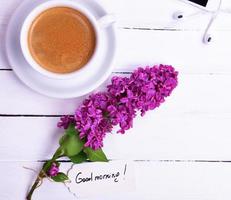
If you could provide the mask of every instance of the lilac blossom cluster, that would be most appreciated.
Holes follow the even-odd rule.
[[[47,174],[51,177],[52,177],[56,176],[59,172],[59,168],[57,164],[56,163],[52,163],[51,167],[49,168],[51,169],[49,169]]]
[[[172,66],[164,65],[160,65],[152,67],[139,68],[132,73],[130,77],[120,77],[116,76],[112,78],[111,84],[107,86],[107,91],[90,95],[76,111],[74,116],[64,116],[58,124],[59,127],[67,128],[70,123],[74,123],[76,128],[80,134],[80,138],[86,140],[85,146],[97,150],[103,146],[103,140],[107,133],[111,132],[114,126],[119,126],[119,130],[116,132],[124,134],[126,130],[132,128],[133,124],[133,120],[136,116],[138,111],[140,111],[142,117],[148,111],[156,108],[160,106],[160,104],[164,102],[166,97],[169,96],[178,83],[177,78],[178,74]]]

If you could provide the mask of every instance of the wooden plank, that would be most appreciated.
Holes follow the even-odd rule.
[[[143,0],[142,3],[138,0],[125,0],[127,1],[119,0],[115,1],[107,0],[97,0],[111,13],[116,13],[118,20],[118,25],[121,27],[141,27],[162,28],[160,29],[168,28],[173,29],[177,28],[182,29],[204,29],[210,18],[210,14],[203,14],[196,16],[191,19],[183,21],[179,23],[175,23],[172,17],[173,13],[180,10],[184,12],[186,15],[190,15],[191,13],[198,12],[198,8],[186,4],[178,0],[164,0],[160,1],[156,0]],[[9,19],[16,7],[20,4],[21,0],[1,0],[0,17],[0,24],[6,25]],[[225,30],[230,29],[230,21],[231,15],[227,14],[221,14],[219,18],[215,21],[214,29],[221,29]],[[230,10],[231,4],[229,0],[223,0],[222,9]]]
[[[203,114],[218,114],[231,113],[231,105],[230,107],[231,96],[228,91],[224,93],[224,88],[231,88],[231,79],[229,74],[224,75],[199,75],[179,74],[179,86],[167,100],[158,110],[163,114],[168,115],[187,115],[194,114],[192,115]],[[15,77],[13,73],[9,71],[2,71],[0,74],[0,79],[2,84],[0,84],[0,96],[1,100],[0,109],[0,114],[7,114],[12,115],[16,114],[29,115],[52,115],[73,114],[75,110],[84,97],[76,99],[66,100],[61,100],[45,97],[34,92],[25,86],[17,79]]]
[[[214,27],[211,32],[214,37],[214,43],[208,46],[202,44],[202,40],[204,28],[198,28],[197,25],[205,27],[207,19],[204,21],[202,16],[195,19],[176,24],[171,26],[166,24],[172,24],[171,15],[174,11],[187,7],[185,4],[177,0],[166,0],[156,3],[156,1],[150,0],[145,0],[141,5],[139,0],[134,1],[128,0],[125,2],[121,0],[117,1],[101,0],[101,3],[111,12],[117,13],[119,20],[117,25],[118,47],[118,54],[116,59],[115,68],[117,70],[125,70],[130,68],[130,66],[141,64],[150,64],[160,62],[169,63],[180,67],[184,71],[188,73],[223,73],[230,72],[230,68],[226,66],[229,58],[229,48],[225,48],[224,43],[227,47],[231,45],[228,39],[230,35],[230,30],[220,31],[224,29]],[[0,21],[0,38],[3,38],[5,31],[7,22],[10,15],[19,2],[18,0],[2,0],[0,11],[0,19],[2,18],[2,22]],[[1,45],[0,49],[0,68],[10,68],[9,64],[6,61],[4,53],[4,45]],[[227,27],[231,27],[231,20],[229,20],[230,15],[220,15],[217,22],[219,24],[224,23],[228,23]],[[178,29],[181,24],[184,28],[179,29],[184,31],[167,31],[170,28]],[[185,27],[192,22],[197,26],[193,28],[189,29]],[[224,1],[227,8],[229,3]],[[152,20],[156,21],[151,26]],[[147,20],[151,20],[151,22],[147,22]],[[137,26],[133,24],[137,22]],[[168,28],[165,31],[162,29]],[[141,13],[138,15],[135,13]]]
[[[117,53],[114,66],[116,71],[120,70],[124,71],[133,69],[136,65],[142,65],[158,63],[163,63],[175,65],[181,72],[188,73],[230,73],[231,69],[228,64],[229,63],[230,49],[226,47],[231,45],[231,40],[229,40],[230,35],[230,31],[213,31],[214,42],[209,45],[205,45],[202,43],[203,31],[167,31],[127,29],[118,28],[116,33],[117,35]],[[0,68],[11,68],[7,62],[4,53],[4,47],[0,46]],[[3,34],[0,30],[0,35]]]
[[[207,114],[187,115],[187,114],[179,116],[175,115],[161,115],[158,111],[148,114],[142,118],[138,117],[134,123],[134,127],[123,135],[115,133],[117,129],[113,130],[113,134],[108,134],[105,140],[104,150],[110,159],[125,159],[127,158],[137,160],[167,160],[171,159],[175,160],[230,160],[230,154],[231,130],[230,125],[231,115],[218,114],[214,115]],[[57,128],[56,125],[59,119],[57,118],[43,118],[25,117],[11,118],[5,117],[0,119],[0,133],[1,137],[0,150],[1,154],[0,159],[9,161],[14,160],[30,160],[34,161],[38,160],[49,159],[58,147],[58,139],[61,137],[63,130]]]
[[[95,196],[92,200],[108,199],[112,200],[121,199],[133,199],[137,200],[141,199],[148,200],[152,199],[165,200],[169,199],[206,200],[204,199],[215,200],[220,199],[225,200],[229,200],[231,195],[229,182],[231,177],[230,168],[230,163],[196,163],[156,162],[135,162],[136,172],[136,184],[137,188],[135,192],[129,193],[120,193],[109,195]],[[35,176],[33,172],[24,169],[23,166],[32,167],[30,168],[38,169],[38,163],[28,162],[2,162],[0,166],[1,171],[5,171],[1,175],[3,181],[0,190],[0,199],[11,199],[24,200],[27,191]],[[48,181],[44,181],[44,183],[37,191],[34,196],[34,200],[52,199],[61,200],[66,199],[70,200],[75,199],[62,184],[55,183],[51,183]],[[62,164],[62,170],[65,171],[70,167],[70,164]]]
[[[127,0],[126,2],[122,0],[113,1],[107,0],[99,0],[99,2],[107,8],[110,12],[117,14],[118,22],[118,27],[135,27],[167,29],[193,30],[204,30],[210,19],[211,15],[207,13],[202,13],[198,15],[194,15],[201,11],[197,8],[186,4],[179,0],[165,0],[159,1],[147,0],[143,0],[142,3],[138,0]],[[230,13],[231,3],[229,0],[222,0],[222,11],[226,11],[220,13],[218,18],[215,21],[213,25],[213,30],[230,30],[230,21],[231,15],[226,13],[229,11]],[[173,14],[177,11],[181,11],[186,16],[194,14],[192,18],[186,18],[185,20],[177,21],[173,20]]]
[[[132,70],[135,66],[148,64],[151,65],[154,63],[163,63],[170,64],[177,67],[178,70],[182,73],[198,74],[199,73],[231,73],[230,68],[227,63],[229,62],[230,50],[226,47],[231,45],[231,40],[229,40],[230,31],[216,31],[212,32],[214,41],[209,45],[202,44],[203,31],[196,32],[194,31],[163,31],[130,29],[121,29],[117,31],[118,43],[118,49],[115,66],[117,70]]]
[[[69,100],[62,100],[45,97],[45,96],[38,94],[25,86],[21,83],[11,71],[0,71],[0,79],[2,84],[0,84],[1,90],[0,88],[0,93],[2,93],[1,100],[2,110],[1,114],[21,114],[18,112],[19,106],[22,114],[42,114],[40,115],[49,114],[63,114],[65,109],[67,111],[64,113],[73,113],[76,106],[81,99]],[[10,107],[15,103],[15,108]],[[7,87],[4,85],[7,84]],[[52,111],[57,110],[54,112]]]

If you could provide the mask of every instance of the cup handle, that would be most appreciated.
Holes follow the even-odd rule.
[[[99,26],[102,28],[106,28],[110,26],[116,22],[116,16],[113,14],[108,14],[102,17],[98,20]]]

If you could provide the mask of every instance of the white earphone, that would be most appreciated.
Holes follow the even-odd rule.
[[[178,20],[183,20],[184,19],[185,21],[186,18],[190,18],[194,16],[196,16],[202,14],[201,12],[196,12],[189,15],[185,15],[184,12],[180,11],[176,11],[173,15],[173,19]]]
[[[200,11],[193,13],[189,15],[185,15],[184,13],[180,11],[176,11],[173,15],[173,19],[175,20],[179,20],[179,21],[184,19],[184,20],[188,18],[202,14],[205,12],[206,12],[212,15],[210,20],[205,30],[203,37],[203,43],[207,44],[211,43],[212,39],[212,35],[210,33],[210,29],[214,21],[217,17],[217,16],[221,10],[221,8],[222,0],[220,0],[218,7],[215,11],[210,11],[202,9]],[[224,10],[223,12],[229,12],[225,10]]]
[[[178,11],[173,14],[173,19],[178,20],[185,18],[184,17],[184,13],[180,11]]]

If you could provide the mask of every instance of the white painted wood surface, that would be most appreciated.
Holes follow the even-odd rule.
[[[124,159],[129,158],[135,160],[137,181],[137,191],[132,194],[121,194],[110,196],[98,197],[94,199],[156,199],[166,200],[170,199],[195,200],[230,200],[231,163],[222,161],[231,161],[231,102],[231,67],[230,63],[231,45],[231,14],[220,14],[211,30],[215,41],[210,45],[206,46],[201,43],[202,34],[210,16],[206,14],[178,23],[173,22],[172,15],[174,11],[180,10],[190,13],[197,10],[177,0],[97,0],[111,12],[116,14],[118,19],[117,27],[118,49],[114,72],[130,72],[137,66],[158,63],[166,63],[174,65],[180,73],[179,86],[161,107],[155,111],[146,115],[143,119],[137,118],[134,124],[134,128],[125,135],[110,134],[105,141],[105,150],[110,159]],[[0,200],[24,199],[25,194],[35,175],[22,167],[27,166],[37,169],[42,165],[37,161],[49,158],[57,146],[57,140],[62,133],[56,127],[59,115],[72,113],[82,99],[58,100],[42,96],[25,87],[15,76],[5,57],[4,44],[4,36],[8,20],[21,0],[0,0],[0,135],[1,139],[0,148],[0,170],[1,174],[0,195]],[[46,182],[35,195],[35,199],[74,199],[62,185]],[[231,0],[223,0],[222,9],[231,10]],[[70,165],[67,163],[62,167],[67,170]]]

